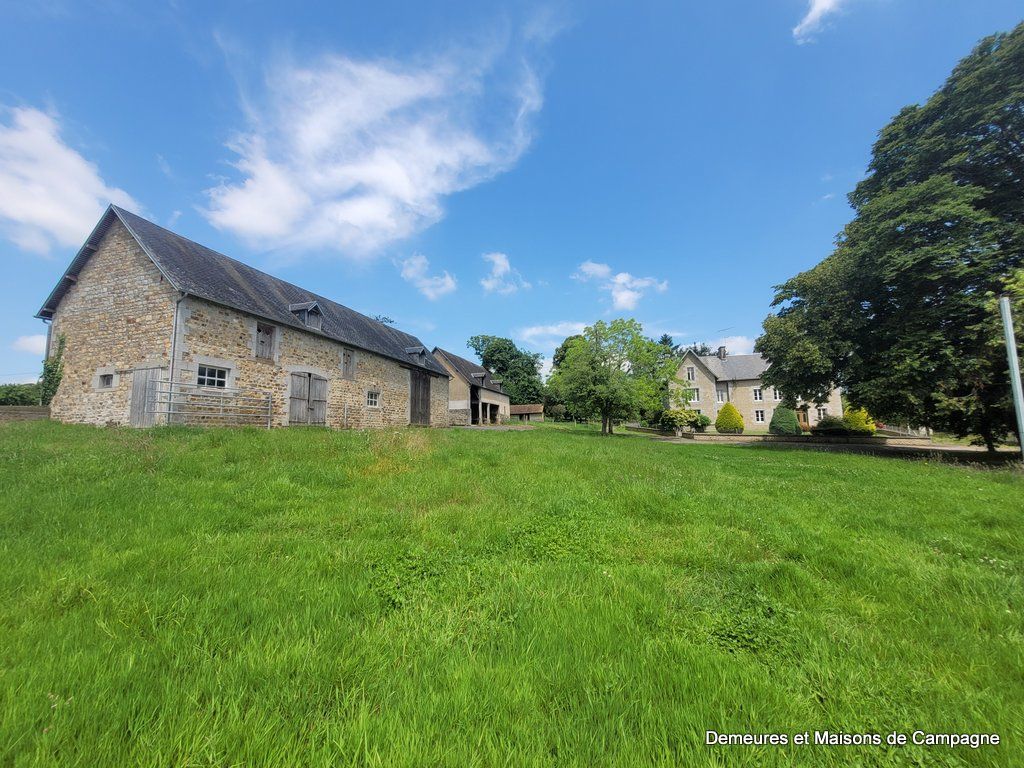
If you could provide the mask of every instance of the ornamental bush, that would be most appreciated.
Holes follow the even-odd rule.
[[[687,429],[698,432],[703,432],[710,423],[710,419],[706,416],[698,413],[694,410],[686,409],[670,409],[663,412],[660,423],[663,428],[675,430]]]
[[[810,430],[812,434],[819,435],[842,436],[849,435],[850,431],[844,420],[832,415],[823,418],[815,425]]]
[[[876,430],[875,422],[866,409],[847,407],[843,420],[851,435],[866,436],[874,435]]]
[[[802,432],[796,413],[793,409],[784,406],[780,406],[775,409],[769,425],[769,433],[779,435],[800,435]]]
[[[731,402],[727,402],[720,410],[715,421],[716,430],[721,433],[728,434],[741,434],[744,430],[744,424],[742,416]]]

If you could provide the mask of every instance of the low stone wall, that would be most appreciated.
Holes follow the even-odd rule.
[[[764,442],[810,444],[842,444],[920,447],[925,448],[931,444],[931,439],[927,437],[902,436],[898,437],[876,436],[835,436],[813,435],[760,435],[704,433],[683,433],[681,437],[699,442],[744,443]]]
[[[23,421],[43,420],[50,418],[50,410],[48,406],[0,406],[0,423]]]
[[[626,426],[625,428],[629,430],[649,434],[653,434],[662,436],[675,437],[675,432],[663,430],[656,428],[644,427],[638,426]]]
[[[471,424],[471,413],[469,408],[463,409],[449,409],[449,424],[452,426],[466,426]]]

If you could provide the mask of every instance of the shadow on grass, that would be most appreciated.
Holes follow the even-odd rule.
[[[906,446],[895,446],[847,444],[746,443],[736,445],[750,450],[761,451],[814,451],[834,453],[848,453],[909,460],[920,460],[991,467],[1012,468],[1016,467],[1024,470],[1020,453],[1016,451],[1003,451],[993,452],[973,450],[922,448]]]

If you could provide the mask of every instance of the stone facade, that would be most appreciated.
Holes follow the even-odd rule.
[[[687,355],[678,369],[675,380],[670,383],[670,389],[674,392],[684,388],[695,389],[698,396],[689,403],[688,407],[709,417],[713,423],[725,402],[731,402],[743,417],[745,430],[767,430],[776,407],[782,404],[782,399],[773,388],[762,386],[760,379],[719,380],[692,355]],[[814,426],[823,415],[842,416],[842,404],[839,390],[835,389],[830,394],[829,400],[820,407],[813,403],[798,402],[798,408],[807,408],[808,426]],[[757,411],[762,411],[763,420],[759,420]],[[693,380],[687,378],[691,372],[692,368]],[[755,399],[759,390],[761,400]],[[825,408],[820,416],[818,408]]]
[[[271,358],[257,357],[256,317],[191,296],[181,298],[120,222],[111,227],[56,309],[51,330],[51,349],[59,333],[65,334],[64,376],[51,407],[53,419],[94,424],[127,424],[130,420],[133,376],[136,369],[159,367],[163,377],[194,386],[200,364],[227,370],[226,387],[270,392],[272,426],[288,426],[291,372],[309,372],[328,379],[326,424],[336,428],[368,428],[409,425],[410,421],[410,369],[387,357],[350,347],[320,335],[285,326],[274,326]],[[430,426],[449,426],[447,377],[430,376]],[[354,356],[354,375],[342,368],[345,350]]]
[[[477,402],[483,404],[485,417],[488,423],[506,423],[509,419],[510,402],[508,395],[468,383],[463,376],[443,354],[435,354],[435,359],[450,373],[448,410],[450,424],[454,426],[468,426],[474,423],[474,410],[480,406],[474,406],[474,394]]]

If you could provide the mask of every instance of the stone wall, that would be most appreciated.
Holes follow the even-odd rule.
[[[127,424],[129,420],[133,368],[145,366],[167,366],[169,359],[175,299],[178,295],[118,220],[112,226],[61,301],[55,313],[50,331],[50,352],[55,351],[59,333],[65,334],[64,374],[51,404],[52,418],[62,421],[95,424]],[[100,374],[112,374],[112,387],[101,388]]]
[[[0,423],[9,422],[43,420],[48,419],[50,415],[49,407],[45,406],[0,406]]]
[[[291,372],[309,372],[328,379],[326,425],[337,428],[367,428],[408,425],[410,420],[409,405],[409,370],[392,359],[344,345],[316,334],[285,326],[275,326],[272,359],[257,358],[255,351],[256,318],[190,296],[182,302],[179,318],[178,360],[175,364],[175,381],[195,384],[199,364],[228,368],[228,386],[271,392],[273,406],[272,425],[287,426]],[[448,378],[431,376],[431,426],[448,426]],[[355,379],[343,378],[342,355],[347,348],[355,355]],[[367,406],[367,392],[379,392],[378,407]]]

